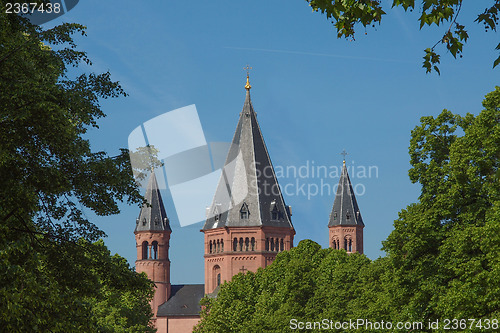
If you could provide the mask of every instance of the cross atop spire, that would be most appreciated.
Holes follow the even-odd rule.
[[[348,156],[348,154],[344,148],[343,151],[339,154],[343,155],[343,161],[345,165],[345,158],[347,154]]]
[[[245,87],[246,90],[250,90],[251,88],[251,86],[249,82],[249,70],[250,70],[253,68],[248,65],[242,69],[246,70],[247,74],[247,79]]]

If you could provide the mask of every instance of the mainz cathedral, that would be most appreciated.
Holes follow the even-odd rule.
[[[250,97],[250,83],[247,75],[245,100],[226,160],[226,165],[234,164],[229,172],[224,168],[203,228],[204,240],[205,284],[171,285],[170,278],[169,243],[172,232],[154,171],[150,175],[145,195],[148,204],[142,207],[136,222],[135,235],[137,252],[136,271],[145,273],[155,284],[155,294],[151,304],[154,315],[154,323],[159,333],[174,333],[190,332],[200,319],[200,299],[206,295],[216,297],[220,285],[237,274],[249,271],[256,272],[259,267],[266,267],[272,263],[278,253],[292,248],[295,232],[292,222],[291,207],[286,204],[280,189]],[[337,191],[328,223],[329,247],[336,249],[344,249],[349,253],[356,252],[363,253],[363,231],[364,225],[344,161]]]

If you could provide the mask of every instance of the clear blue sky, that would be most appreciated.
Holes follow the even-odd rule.
[[[277,1],[82,1],[69,13],[49,23],[47,27],[63,22],[76,22],[88,26],[87,37],[76,38],[80,49],[87,51],[94,64],[88,71],[101,72],[109,70],[113,79],[120,81],[129,97],[103,101],[102,107],[107,116],[99,122],[100,128],[88,133],[94,150],[103,150],[114,156],[122,146],[126,149],[128,136],[133,129],[150,119],[177,108],[195,104],[208,142],[231,141],[244,100],[245,64],[251,65],[252,100],[274,167],[313,165],[342,166],[342,149],[348,150],[347,164],[356,167],[377,166],[378,176],[363,178],[351,173],[351,181],[364,187],[364,193],[357,198],[365,224],[364,237],[365,254],[374,259],[383,255],[381,243],[391,231],[399,211],[419,198],[419,186],[411,183],[408,177],[409,161],[408,150],[410,133],[422,116],[439,114],[444,108],[460,114],[480,112],[482,98],[498,84],[499,69],[491,70],[499,37],[473,22],[475,15],[485,9],[470,1],[464,1],[460,21],[469,28],[470,41],[466,44],[463,59],[455,59],[442,48],[441,77],[435,74],[427,75],[421,67],[423,50],[436,42],[445,28],[419,30],[416,13],[406,13],[400,9],[390,9],[390,1],[383,1],[388,13],[381,26],[365,29],[359,27],[355,42],[337,38],[335,30],[323,15],[312,13],[305,0]],[[203,235],[200,231],[201,223],[184,228],[173,226],[170,249],[172,283],[204,283]],[[292,221],[296,230],[295,244],[304,239],[312,239],[324,247],[328,246],[328,220],[334,196],[317,195],[309,199],[300,194],[285,196],[285,200],[293,209]],[[133,266],[136,257],[133,231],[139,207],[122,205],[122,214],[98,218],[86,212],[108,235],[105,242],[111,250],[127,258]],[[309,177],[305,184],[320,184],[321,179]],[[172,217],[172,202],[166,197],[168,215]],[[296,179],[280,178],[281,187]],[[339,179],[323,179],[335,185]]]

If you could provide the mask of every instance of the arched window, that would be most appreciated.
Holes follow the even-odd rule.
[[[145,240],[142,244],[142,258],[143,260],[148,259],[149,255],[148,256],[149,248],[147,240],[146,242]]]
[[[275,251],[278,252],[279,252],[279,240],[277,237],[275,240]]]
[[[344,238],[344,248],[347,252],[348,246],[348,242],[347,238]]]
[[[275,249],[274,239],[272,237],[270,240],[270,251],[274,251]]]
[[[221,252],[224,252],[224,241],[222,240],[220,241],[221,247]]]
[[[255,251],[255,239],[253,236],[251,239],[251,251]]]
[[[245,238],[245,251],[249,251],[249,238],[247,238],[249,237]]]
[[[352,252],[352,239],[349,239],[348,242],[348,252]]]
[[[337,249],[337,241],[334,239],[333,238],[332,245],[333,249]]]
[[[233,240],[233,251],[237,251],[237,246],[238,242],[236,236]]]
[[[213,287],[214,289],[221,284],[221,270],[219,265],[215,265],[213,268],[212,276],[213,278]]]
[[[267,251],[269,251],[269,238],[266,238],[265,249]]]
[[[239,251],[243,251],[243,238],[240,238],[239,241]]]
[[[220,242],[221,241],[217,240],[217,253],[221,252],[220,251]]]
[[[152,244],[152,259],[158,259],[158,243],[157,241],[153,241]]]
[[[210,239],[209,246],[209,253],[212,253],[213,251],[212,245],[213,247],[213,245],[211,240]]]
[[[340,241],[338,238],[336,241],[337,247],[335,248],[340,249]]]
[[[284,241],[282,238],[280,241],[280,251],[284,251]]]

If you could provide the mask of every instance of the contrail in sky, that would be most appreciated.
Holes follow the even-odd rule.
[[[240,50],[255,51],[277,53],[292,54],[312,56],[317,56],[328,57],[349,59],[364,60],[379,61],[388,62],[411,63],[413,62],[403,60],[395,59],[390,59],[367,57],[350,56],[333,54],[323,53],[319,53],[299,51],[286,50],[268,49],[256,48],[234,47],[228,47],[223,48],[229,49]]]

